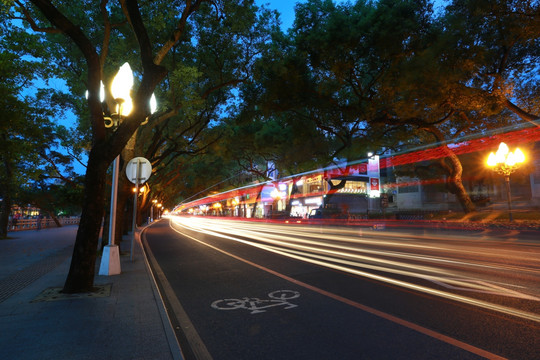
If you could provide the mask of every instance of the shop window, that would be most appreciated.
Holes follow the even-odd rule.
[[[364,193],[364,194],[367,192],[366,188],[366,184],[365,182],[355,181],[347,181],[344,187],[337,192],[342,193],[346,193],[357,194]]]

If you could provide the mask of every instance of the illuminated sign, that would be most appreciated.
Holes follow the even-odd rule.
[[[379,191],[379,179],[377,178],[371,178],[370,181],[370,190],[373,191]]]
[[[316,183],[320,183],[322,180],[322,175],[318,175],[318,176],[307,178],[306,181],[307,184]]]
[[[315,198],[306,198],[304,201],[305,204],[310,204],[321,205],[322,203],[322,199],[321,197],[317,197]]]

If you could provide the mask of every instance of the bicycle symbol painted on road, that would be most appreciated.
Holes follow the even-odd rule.
[[[215,310],[232,310],[243,309],[251,311],[250,314],[255,314],[265,312],[268,308],[280,306],[284,306],[284,309],[289,309],[299,306],[291,303],[288,300],[294,299],[300,297],[300,292],[289,290],[278,290],[269,293],[268,295],[269,299],[262,299],[245,297],[241,299],[222,299],[214,301],[211,305]]]

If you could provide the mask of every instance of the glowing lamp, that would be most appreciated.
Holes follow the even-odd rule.
[[[150,99],[150,109],[152,115],[156,110],[157,108],[157,103],[156,98],[154,94],[153,93]]]
[[[120,68],[118,72],[114,78],[111,85],[111,92],[115,100],[119,103],[119,107],[118,112],[121,115],[126,116],[130,114],[132,110],[133,106],[131,95],[131,91],[134,82],[133,78],[133,74],[131,69],[128,63],[126,61]]]
[[[105,92],[103,82],[101,82],[100,93],[100,100],[102,103],[105,99]],[[88,99],[89,94],[87,89],[85,93],[85,98]]]
[[[133,78],[133,74],[129,64],[126,61],[120,68],[113,80],[111,86],[111,93],[115,99],[121,99],[125,101],[131,97],[131,91],[134,82]]]
[[[510,152],[508,146],[503,142],[501,142],[498,149],[496,153],[491,152],[488,157],[487,161],[487,165],[492,168],[497,172],[503,175],[508,176],[512,173],[518,168],[521,163],[525,162],[525,155],[518,147],[514,152]]]
[[[518,147],[514,152],[510,152],[508,146],[503,142],[501,142],[496,153],[491,152],[488,157],[487,164],[491,169],[499,174],[503,175],[505,180],[508,204],[509,220],[513,222],[512,209],[511,196],[510,179],[510,175],[518,169],[521,163],[525,162],[525,155]]]

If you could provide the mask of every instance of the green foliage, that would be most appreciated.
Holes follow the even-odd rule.
[[[538,120],[538,67],[539,39],[538,12],[540,4],[536,1],[455,0],[439,14],[435,14],[430,1],[399,0],[359,1],[336,4],[329,0],[310,0],[296,6],[296,18],[293,29],[286,36],[280,33],[273,35],[273,43],[258,61],[256,76],[259,85],[244,87],[242,95],[245,102],[260,109],[266,120],[282,117],[297,121],[304,119],[310,120],[327,141],[330,161],[338,159],[356,160],[364,157],[368,150],[377,151],[389,148],[399,150],[422,144],[454,142],[461,137],[515,124],[521,120]],[[457,195],[467,208],[467,197],[461,184],[461,164],[449,149],[449,155],[429,170],[430,176],[440,176],[441,171],[452,179],[451,187],[462,193]],[[258,134],[263,140],[276,142],[272,126]]]
[[[357,160],[370,151],[444,141],[514,123],[518,120],[508,107],[509,98],[529,115],[538,113],[539,85],[536,77],[539,55],[538,1],[453,0],[440,14],[434,13],[432,2],[425,0],[360,0],[336,4],[330,0],[309,0],[297,5],[294,27],[286,35],[277,28],[276,14],[256,7],[252,1],[204,2],[190,18],[180,39],[159,63],[168,69],[168,76],[156,89],[160,108],[158,114],[139,130],[137,152],[149,156],[155,165],[154,188],[158,191],[187,191],[184,187],[204,188],[212,179],[203,179],[190,170],[220,168],[219,179],[243,169],[264,177],[267,164],[273,164],[284,174],[301,171],[341,159]],[[92,147],[90,114],[83,94],[88,87],[86,64],[81,52],[70,39],[57,33],[30,35],[29,26],[4,33],[12,57],[30,56],[43,62],[25,61],[26,73],[46,78],[55,76],[64,80],[69,92],[56,91],[39,95],[42,108],[73,111],[78,119],[78,131],[49,128],[49,134],[58,134],[60,144],[70,146],[75,157]],[[58,1],[54,4],[80,27],[103,58],[102,79],[107,86],[121,63],[129,61],[139,82],[143,76],[138,40],[118,3],[107,3],[105,15],[93,1]],[[140,3],[141,14],[155,53],[168,42],[185,6],[184,1]],[[51,25],[42,15],[29,7],[38,27],[47,28]],[[184,181],[171,182],[178,188],[163,186],[173,179],[175,169],[183,169]],[[10,79],[15,85],[32,80],[23,77]],[[113,27],[108,38],[104,27],[109,24]]]
[[[414,138],[423,142],[448,140],[517,122],[508,109],[508,99],[518,102],[524,109],[536,109],[538,52],[538,2],[455,0],[439,15],[435,15],[430,1],[358,1],[336,5],[330,0],[312,0],[297,5],[295,23],[287,38],[275,36],[274,46],[260,60],[257,75],[262,87],[253,89],[246,99],[253,102],[259,101],[262,107],[271,111],[301,114],[315,122],[319,129],[334,140],[334,155],[352,159],[361,157],[364,149],[402,146]],[[426,128],[436,127],[446,138],[436,140]]]
[[[215,9],[204,3],[189,21],[186,39],[173,48],[163,63],[169,70],[167,78],[156,91],[161,113],[138,131],[137,150],[152,161],[155,171],[149,183],[155,196],[172,198],[188,196],[190,191],[199,191],[230,176],[227,171],[235,173],[239,170],[222,164],[231,162],[231,158],[221,158],[221,151],[224,147],[219,139],[228,132],[222,125],[236,107],[238,87],[251,82],[254,59],[267,44],[270,30],[275,26],[272,13],[254,6],[252,1],[225,1],[220,4],[219,16],[215,17]],[[199,167],[206,169],[218,164],[215,171],[198,171]],[[159,34],[155,33],[159,42],[168,41]],[[163,15],[166,22],[169,15]],[[154,28],[150,27],[150,31],[154,34]]]
[[[0,124],[0,165],[3,171],[0,171],[1,191],[8,189],[21,184],[40,175],[42,171],[39,166],[44,160],[39,156],[50,147],[53,141],[53,128],[48,116],[48,110],[42,108],[40,102],[41,97],[39,94],[34,97],[23,95],[23,89],[19,84],[25,80],[30,81],[33,76],[33,72],[28,72],[32,67],[27,68],[14,56],[6,51],[0,54],[0,90],[0,110],[2,114],[2,120]]]
[[[57,181],[52,183],[48,181],[37,181],[30,187],[24,188],[20,199],[26,204],[32,204],[38,207],[44,213],[49,213],[58,216],[77,216],[81,214],[81,209],[83,190],[83,177],[79,176],[68,180],[67,182]]]
[[[25,204],[42,205],[44,209],[55,201],[45,201],[39,204],[36,196],[26,196],[37,184],[51,182],[47,179],[65,176],[72,169],[71,158],[60,152],[58,146],[68,146],[67,142],[57,142],[61,133],[68,134],[66,129],[59,127],[54,123],[67,108],[63,94],[53,89],[39,88],[37,84],[44,82],[45,87],[50,75],[55,73],[55,67],[49,63],[50,55],[37,36],[29,33],[12,22],[8,21],[0,25],[0,111],[1,115],[0,128],[0,196],[2,203],[0,209],[0,237],[5,235],[7,220],[12,204],[27,205]]]

